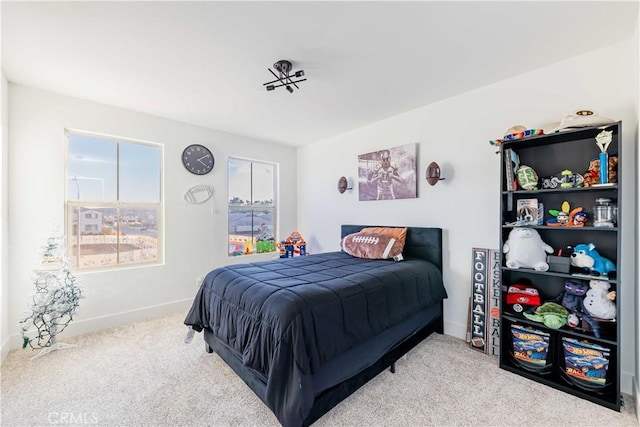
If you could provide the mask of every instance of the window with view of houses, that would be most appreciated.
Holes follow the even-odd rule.
[[[158,144],[73,131],[66,131],[67,146],[66,233],[69,263],[71,267],[81,270],[97,269],[162,263],[162,234],[161,230],[162,196],[161,180],[162,166],[162,146]]]
[[[229,217],[228,234],[228,253],[232,256],[248,255],[258,253],[276,252],[276,211],[277,165],[273,163],[230,157],[228,161],[228,213]]]

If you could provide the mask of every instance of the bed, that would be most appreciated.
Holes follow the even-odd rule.
[[[404,261],[362,259],[349,255],[343,251],[227,266],[214,269],[205,278],[184,321],[186,325],[203,334],[208,353],[216,352],[275,414],[284,427],[309,425],[386,368],[394,369],[394,362],[433,332],[443,333],[443,301],[447,296],[442,279],[442,230],[437,228],[408,227],[403,251]],[[342,225],[342,238],[369,226],[360,225]]]

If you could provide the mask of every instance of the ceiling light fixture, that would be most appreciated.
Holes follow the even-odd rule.
[[[268,71],[277,79],[263,84],[266,88],[267,91],[273,91],[275,88],[284,86],[289,93],[293,93],[294,90],[292,86],[299,90],[299,88],[296,83],[308,80],[305,78],[298,80],[292,80],[292,76],[295,78],[305,77],[304,70],[295,71],[292,75],[292,65],[291,61],[285,60],[280,60],[273,64],[273,68],[279,73],[277,74],[268,67]]]

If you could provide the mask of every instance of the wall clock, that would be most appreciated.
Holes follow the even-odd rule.
[[[194,144],[185,148],[182,154],[182,162],[185,168],[190,172],[197,175],[203,175],[208,173],[213,169],[215,161],[214,157],[210,150],[204,146],[199,144]]]

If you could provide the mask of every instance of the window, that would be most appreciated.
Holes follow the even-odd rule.
[[[90,270],[138,265],[162,263],[162,244],[161,219],[163,210],[161,184],[162,147],[157,144],[71,131],[66,131],[67,149],[66,233],[68,245],[69,266],[81,270]]]
[[[277,186],[277,164],[237,158],[228,158],[228,179],[229,245],[228,253],[233,256],[272,252],[276,250],[275,238],[276,234],[276,212],[277,204],[275,195]]]

